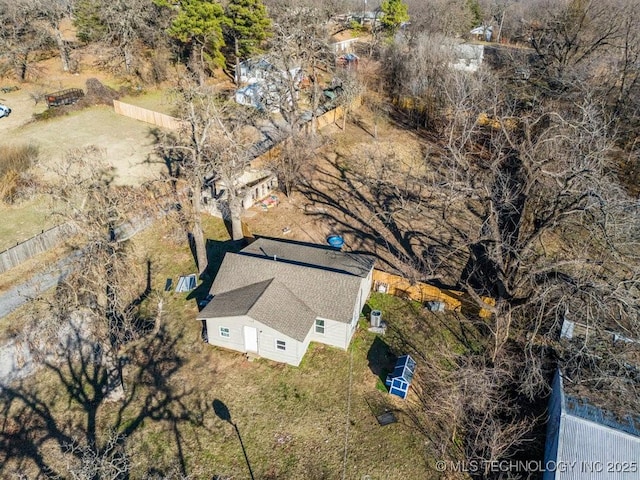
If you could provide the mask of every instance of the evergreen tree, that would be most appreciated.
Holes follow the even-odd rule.
[[[482,25],[483,21],[483,17],[481,8],[479,4],[478,0],[467,0],[467,7],[471,14],[471,28],[473,28]]]
[[[77,36],[80,41],[87,43],[98,40],[105,35],[107,28],[101,20],[101,16],[100,11],[101,5],[98,0],[78,0],[73,7],[73,23],[77,30]]]
[[[408,7],[402,0],[384,0],[381,5],[381,10],[383,15],[381,19],[381,24],[382,28],[390,38],[395,34],[401,25],[401,24],[409,20]]]
[[[206,67],[211,68],[224,65],[224,58],[221,52],[224,42],[222,30],[222,25],[224,18],[224,10],[221,4],[214,0],[179,0],[179,10],[168,31],[169,35],[183,44],[190,56],[190,67],[195,70],[201,77]],[[171,3],[167,0],[155,0],[158,5],[172,7]]]
[[[262,43],[270,36],[271,22],[267,14],[265,6],[261,0],[231,0],[227,6],[224,20],[226,44],[228,48],[229,57],[234,57],[235,65],[259,51]]]

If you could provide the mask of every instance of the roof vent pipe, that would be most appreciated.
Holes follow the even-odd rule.
[[[277,255],[274,254],[273,259],[275,261],[277,261]]]

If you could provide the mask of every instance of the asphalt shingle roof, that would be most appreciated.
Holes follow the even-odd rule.
[[[281,282],[275,279],[271,279],[215,295],[199,315],[203,318],[230,317],[246,315],[260,322],[301,342],[305,339],[316,319],[316,313],[297,297]]]
[[[368,275],[375,262],[375,258],[369,255],[351,253],[338,251],[334,248],[289,241],[276,240],[265,238],[259,238],[242,250],[241,254],[273,259],[275,255],[277,260],[314,268],[358,276],[364,278]]]
[[[227,253],[218,272],[210,291],[214,297],[200,314],[199,318],[247,315],[302,342],[317,317],[349,323],[353,315],[353,311],[362,281],[373,267],[374,257],[341,252],[331,249],[265,239],[259,239],[238,253]]]
[[[201,312],[202,316],[210,317],[213,313],[217,317],[230,317],[247,315],[251,309],[260,298],[274,279],[269,279],[264,281],[252,284],[216,295],[205,307]]]

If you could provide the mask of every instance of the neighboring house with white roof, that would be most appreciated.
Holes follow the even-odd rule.
[[[302,78],[302,69],[299,67],[292,68],[288,71],[279,69],[267,60],[263,58],[250,59],[240,62],[236,68],[236,74],[241,84],[250,84],[268,81],[269,82],[279,81],[292,79],[298,84]]]
[[[620,417],[593,405],[586,399],[574,397],[566,392],[563,384],[566,380],[558,370],[554,380],[552,393],[549,405],[549,417],[545,450],[545,466],[557,466],[546,470],[543,476],[543,480],[609,480],[629,478],[640,478],[640,419],[631,415]]]
[[[212,298],[197,318],[206,323],[207,340],[210,344],[296,366],[300,364],[311,340],[347,350],[356,328],[359,316],[371,289],[374,258],[368,255],[342,252],[333,248],[293,241],[259,238],[238,253],[227,253],[210,290]]]

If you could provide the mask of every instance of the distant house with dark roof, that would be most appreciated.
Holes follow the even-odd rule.
[[[543,480],[596,480],[634,478],[640,478],[640,418],[631,415],[619,416],[593,405],[587,398],[577,398],[566,391],[562,374],[558,371],[554,380],[552,393],[549,405],[549,415],[545,453],[545,465],[556,468],[546,468],[543,476]]]
[[[355,331],[359,316],[371,289],[374,258],[367,255],[343,252],[327,247],[290,241],[259,238],[238,253],[227,253],[210,290],[211,300],[196,318],[206,323],[207,340],[210,344],[298,366],[312,340],[343,349],[347,348]]]

